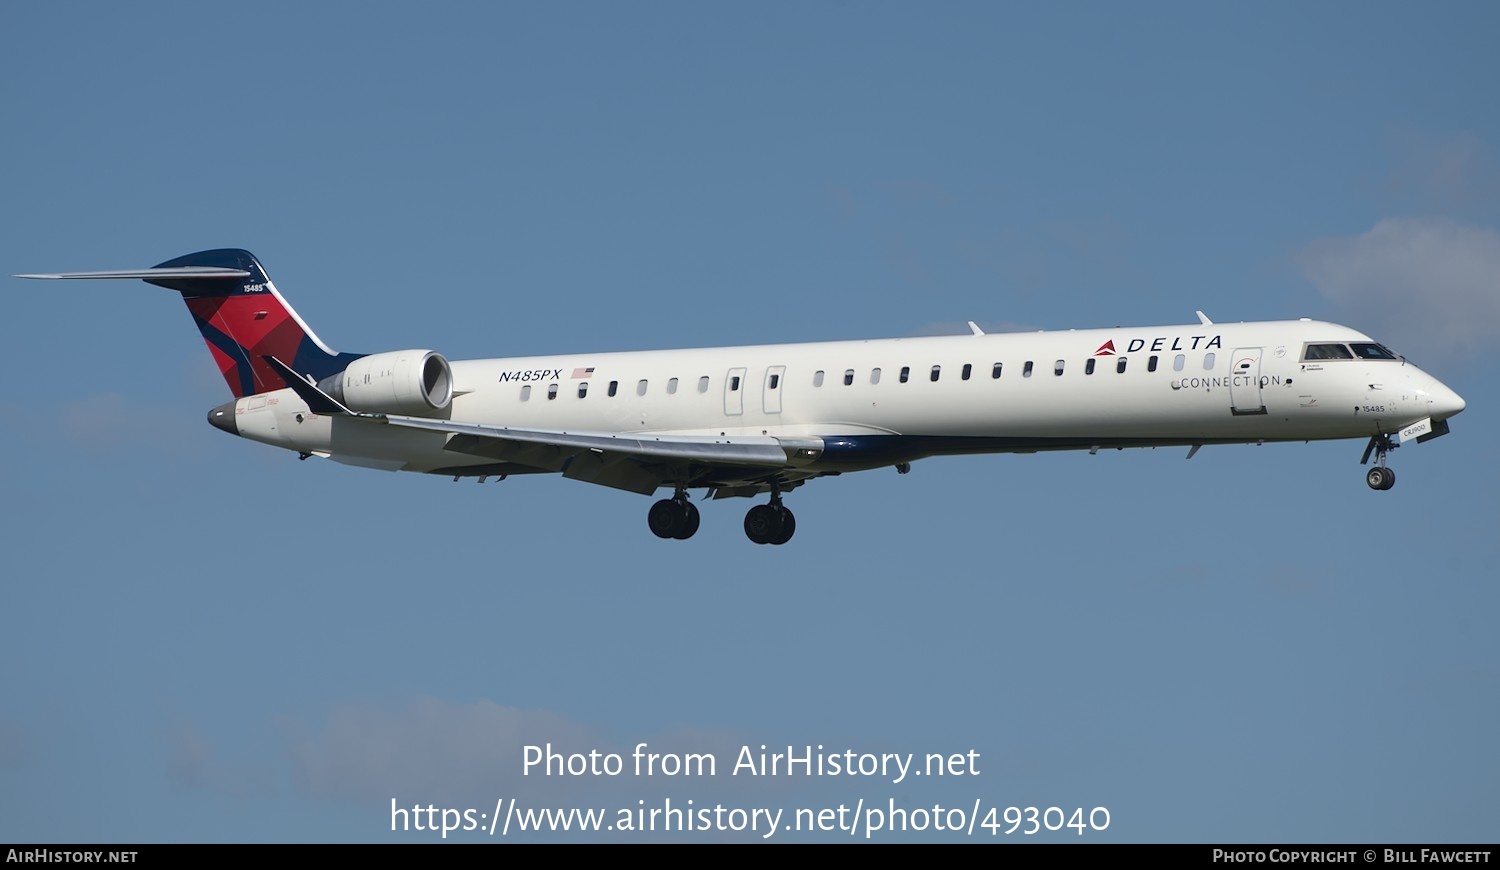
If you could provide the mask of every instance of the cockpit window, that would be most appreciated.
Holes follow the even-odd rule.
[[[1309,344],[1304,353],[1304,360],[1350,359],[1354,358],[1348,347],[1342,344]]]
[[[1379,343],[1352,343],[1351,346],[1357,357],[1365,359],[1394,360],[1399,358],[1391,351]]]

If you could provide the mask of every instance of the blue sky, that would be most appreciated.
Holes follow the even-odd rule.
[[[1366,490],[1354,442],[1124,452],[942,459],[814,483],[791,494],[798,537],[778,549],[745,541],[740,500],[705,504],[699,535],[678,544],[648,534],[643,497],[544,477],[481,485],[313,462],[216,432],[203,417],[228,394],[179,299],[138,282],[63,286],[6,279],[8,377],[0,385],[7,567],[0,590],[0,840],[59,842],[439,842],[437,834],[390,830],[390,805],[631,808],[671,801],[731,807],[1108,807],[1108,830],[972,839],[1128,842],[1492,842],[1500,837],[1500,651],[1493,629],[1497,519],[1493,337],[1500,328],[1499,8],[1489,3],[1341,3],[197,4],[18,4],[6,14],[0,273],[140,267],[211,246],[250,248],[304,319],[341,352],[430,347],[452,358],[957,333],[970,318],[993,330],[1144,325],[1314,316],[1365,330],[1440,377],[1469,401],[1451,436],[1392,454],[1401,482],[1388,494]],[[940,779],[727,776],[740,746],[978,755],[978,774]],[[722,765],[714,778],[522,776],[522,746],[625,753],[642,741],[661,752],[712,752]],[[615,839],[735,840],[749,835],[696,832]],[[932,830],[876,835],[883,840],[971,840]],[[778,832],[796,842],[848,835]]]

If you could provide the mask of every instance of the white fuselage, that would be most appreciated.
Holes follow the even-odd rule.
[[[588,433],[822,438],[829,447],[807,471],[866,469],[935,454],[1367,437],[1393,433],[1421,420],[1441,421],[1463,409],[1463,399],[1424,371],[1398,358],[1305,359],[1307,347],[1319,343],[1373,343],[1368,336],[1335,323],[1302,320],[1079,330],[487,359],[452,362],[454,400],[444,419],[520,429]],[[239,434],[262,442],[362,465],[419,472],[485,465],[486,459],[445,450],[449,434],[392,427],[370,419],[315,415],[291,389],[238,399],[234,408]]]

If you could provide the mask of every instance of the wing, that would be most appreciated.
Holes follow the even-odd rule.
[[[822,472],[803,470],[822,456],[824,441],[815,437],[721,436],[532,430],[486,424],[397,415],[353,412],[273,355],[263,358],[316,413],[360,417],[401,427],[449,433],[446,451],[501,461],[588,482],[649,495],[663,485],[715,488],[717,497],[752,495],[776,488],[789,489]]]
[[[446,450],[557,472],[569,478],[649,495],[662,485],[724,487],[726,494],[745,495],[768,490],[773,483],[787,489],[816,472],[801,471],[820,457],[824,446],[821,438],[754,436],[732,437],[531,430],[492,425],[393,415],[383,417],[389,425],[451,433]]]

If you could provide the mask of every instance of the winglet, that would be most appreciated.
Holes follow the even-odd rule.
[[[973,321],[971,320],[967,322],[973,334],[977,336],[985,335],[984,331]]]
[[[1205,314],[1202,310],[1197,310],[1196,313],[1202,325],[1213,325],[1213,323]]]

